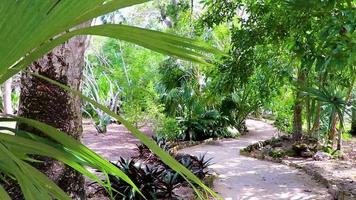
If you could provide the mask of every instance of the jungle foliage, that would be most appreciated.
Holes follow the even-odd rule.
[[[123,104],[132,105],[135,109],[122,110],[127,116],[134,115],[136,119],[144,120],[142,116],[149,114],[151,105],[156,108],[151,116],[156,116],[155,121],[160,127],[156,127],[156,132],[173,140],[202,140],[212,137],[229,137],[246,132],[245,121],[248,116],[261,117],[259,116],[271,117],[280,130],[293,134],[295,139],[300,139],[303,134],[325,140],[335,141],[349,128],[344,121],[350,121],[355,88],[355,3],[351,1],[318,1],[314,2],[294,0],[264,1],[233,1],[213,0],[203,2],[202,8],[189,1],[162,1],[151,6],[160,9],[160,24],[152,22],[148,26],[159,27],[166,32],[177,33],[205,41],[226,52],[224,56],[215,57],[211,65],[198,64],[177,59],[161,57],[148,67],[152,74],[142,69],[141,81],[147,74],[150,78],[150,84],[139,84],[140,90],[152,92],[139,97],[146,105],[138,106],[134,100],[132,104],[122,98]],[[132,77],[138,72],[132,72]]]

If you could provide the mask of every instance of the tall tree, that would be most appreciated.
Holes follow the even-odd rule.
[[[45,81],[31,75],[31,73],[35,72],[67,85],[79,91],[80,87],[84,62],[84,57],[86,36],[77,36],[54,49],[44,57],[36,61],[27,69],[22,73],[21,82],[21,89],[19,111],[18,115],[28,118],[34,119],[43,122],[59,129],[67,133],[79,141],[82,134],[81,102],[79,97],[65,91],[59,87],[51,84]],[[43,162],[36,164],[36,166],[74,199],[85,199],[84,177],[78,172],[60,162],[42,157],[35,157]],[[21,123],[18,128],[42,135],[41,133]],[[88,26],[91,22],[86,22],[83,26]]]

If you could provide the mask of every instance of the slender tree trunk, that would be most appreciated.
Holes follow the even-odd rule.
[[[354,88],[352,88],[350,104],[352,106],[351,109],[351,134],[354,136],[356,136],[356,92]]]
[[[302,137],[302,115],[303,107],[302,92],[298,91],[296,93],[295,105],[294,106],[293,126],[293,139],[298,140],[300,140]],[[299,73],[298,74],[298,81],[300,82],[304,82],[305,78],[305,75],[303,70],[301,69]]]
[[[337,111],[333,112],[333,113],[331,117],[329,133],[329,134],[328,138],[330,142],[331,140],[331,144],[333,147],[334,143],[334,142],[337,130],[336,127],[338,120],[338,116],[336,112]]]
[[[312,131],[313,132],[319,131],[320,127],[320,121],[321,107],[321,103],[319,102],[317,102],[316,108],[316,112],[314,121]]]
[[[300,140],[302,136],[302,112],[303,106],[301,102],[301,98],[298,91],[298,93],[296,97],[296,101],[294,109],[293,124],[293,138],[296,140]]]
[[[4,114],[13,114],[12,101],[11,97],[12,91],[12,78],[11,78],[6,81],[5,80],[3,91],[3,105],[4,111],[3,109]]]
[[[20,116],[37,120],[55,127],[68,134],[78,140],[82,137],[82,128],[81,102],[79,97],[73,95],[63,90],[59,87],[49,83],[43,80],[30,75],[31,72],[36,72],[52,79],[58,81],[75,89],[80,91],[80,86],[84,61],[84,56],[86,36],[81,36],[73,38],[67,42],[57,47],[41,59],[35,62],[26,70],[22,73],[21,82],[21,89],[19,111]],[[84,184],[84,177],[76,171],[60,162],[48,158],[40,157],[35,157],[45,162],[33,164],[40,170],[50,178],[60,187],[69,194],[72,199],[86,199]],[[34,129],[23,124],[19,124],[19,128],[25,130],[41,135],[41,133]],[[83,26],[89,26],[89,23]]]
[[[356,136],[356,103],[354,99],[353,101],[352,113],[351,126],[351,134],[354,136]]]
[[[306,110],[307,126],[307,133],[310,134],[311,130],[311,100],[310,96],[307,96],[306,101]]]
[[[337,148],[337,150],[341,150],[342,146],[342,131],[343,133],[342,128],[341,126],[340,129],[338,132]]]
[[[317,135],[320,129],[320,123],[321,107],[321,102],[319,101],[317,101],[316,110],[314,121],[313,125],[312,130],[313,133],[317,133]],[[325,75],[326,77],[326,72],[323,74],[319,75],[319,89],[323,87],[324,83]]]

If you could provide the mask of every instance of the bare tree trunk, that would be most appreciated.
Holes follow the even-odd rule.
[[[302,114],[303,108],[302,93],[299,91],[297,91],[296,94],[295,104],[294,107],[293,126],[293,139],[298,140],[300,140],[302,137]],[[298,74],[298,81],[303,82],[304,82],[305,78],[305,75],[303,70],[301,69],[299,73]]]
[[[316,108],[316,113],[312,129],[312,133],[313,132],[319,131],[320,127],[320,120],[321,108],[321,104],[318,100]]]
[[[12,78],[11,78],[6,81],[5,80],[2,96],[3,94],[3,109],[4,107],[3,113],[6,114],[13,114],[12,101],[11,97],[12,91]]]
[[[331,117],[330,128],[328,138],[330,142],[331,140],[331,144],[333,147],[335,138],[337,132],[337,128],[336,127],[338,120],[338,116],[336,112],[337,111],[333,112],[333,113]]]
[[[352,113],[351,126],[351,134],[354,136],[356,136],[356,103],[354,99],[353,101]]]
[[[307,96],[306,101],[306,110],[307,126],[307,133],[310,134],[311,130],[311,100],[310,96]]]
[[[350,103],[351,106],[352,104],[351,113],[351,131],[350,131],[353,136],[356,136],[356,91],[352,88]]]
[[[81,36],[73,38],[67,42],[57,47],[41,59],[35,62],[26,70],[22,73],[21,84],[21,89],[19,111],[20,116],[37,120],[55,127],[68,134],[77,140],[81,139],[82,131],[81,101],[79,97],[67,92],[56,86],[36,77],[30,75],[31,72],[36,72],[80,91],[80,86],[84,61],[84,56],[86,36]],[[81,174],[60,162],[48,158],[40,157],[35,157],[45,162],[33,164],[40,170],[54,181],[60,187],[69,194],[72,199],[86,199],[84,184],[84,178]],[[39,135],[44,135],[36,130],[23,124],[19,124],[19,129],[30,131]]]

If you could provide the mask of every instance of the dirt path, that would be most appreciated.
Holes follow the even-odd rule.
[[[135,148],[137,147],[136,144],[140,144],[140,141],[136,138],[122,125],[115,124],[111,124],[108,126],[107,133],[103,134],[98,134],[95,128],[89,120],[85,120],[83,123],[83,133],[84,131],[83,137],[81,140],[84,144],[92,150],[99,154],[105,158],[113,162],[118,161],[120,157],[129,158],[137,154],[136,153]],[[139,130],[151,137],[153,134],[149,127],[144,127]]]
[[[272,126],[263,122],[248,119],[247,124],[250,133],[237,139],[227,139],[220,141],[196,146],[182,150],[182,152],[189,153],[196,155],[207,153],[207,157],[213,157],[213,165],[210,167],[218,174],[218,178],[214,181],[214,188],[225,200],[241,200],[245,199],[254,200],[277,200],[281,199],[296,200],[324,200],[331,199],[325,187],[313,180],[306,174],[298,170],[280,164],[263,161],[248,157],[243,156],[239,154],[240,149],[245,147],[252,143],[270,138],[277,133],[276,129]]]

